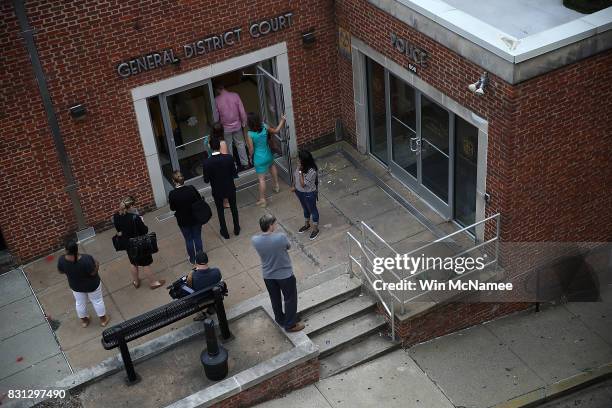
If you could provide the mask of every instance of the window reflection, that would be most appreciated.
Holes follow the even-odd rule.
[[[455,217],[458,222],[464,226],[473,225],[476,221],[475,213],[476,211],[476,193],[477,171],[478,141],[478,129],[461,118],[455,115]]]
[[[205,149],[204,138],[209,134],[212,121],[212,115],[211,102],[208,84],[189,89],[166,97],[172,134],[178,158],[180,170],[187,180],[202,175],[202,153]]]
[[[386,114],[385,91],[385,72],[383,67],[375,62],[368,58],[367,61],[367,77],[369,98],[368,99],[368,105],[370,129],[369,128],[370,140],[370,150],[372,154],[386,164],[388,163],[387,152],[387,129]]]

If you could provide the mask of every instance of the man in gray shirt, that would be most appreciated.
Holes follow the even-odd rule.
[[[270,214],[264,214],[259,221],[262,233],[252,237],[251,242],[261,258],[263,279],[269,294],[276,322],[289,332],[296,332],[304,329],[304,324],[298,321],[297,314],[297,295],[296,280],[293,274],[291,261],[287,251],[291,248],[287,237],[283,232],[275,233],[276,225],[276,218]],[[284,313],[281,295],[284,300]]]

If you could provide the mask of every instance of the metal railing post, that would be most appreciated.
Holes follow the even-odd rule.
[[[353,266],[351,248],[351,238],[348,234],[347,237],[347,242],[348,262],[348,270],[350,278],[353,278],[355,275],[353,270]]]
[[[391,302],[391,317],[390,315],[391,321],[391,333],[392,341],[395,341],[395,333],[394,320],[395,322],[394,313],[394,303],[392,299]]]
[[[499,250],[500,230],[500,220],[499,213],[496,219],[496,242],[495,257],[496,267],[499,268]]]
[[[216,312],[218,319],[220,330],[223,338],[227,340],[231,337],[231,332],[230,332],[225,310],[223,302],[223,294],[220,288],[217,286],[213,288],[214,301]]]
[[[127,385],[133,385],[139,382],[140,378],[135,371],[134,367],[129,351],[127,344],[124,338],[122,336],[119,340],[119,347],[121,355],[127,375],[126,382]]]

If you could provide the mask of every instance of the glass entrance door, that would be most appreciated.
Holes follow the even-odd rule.
[[[202,175],[202,162],[203,154],[213,121],[213,108],[212,87],[209,80],[198,84],[176,90],[160,95],[160,104],[164,118],[164,123],[167,147],[169,153],[172,170],[180,170],[187,181],[192,180]]]
[[[438,206],[443,209],[443,213],[450,215],[449,191],[451,186],[449,147],[451,143],[450,130],[449,112],[421,94],[421,131],[418,146],[420,150],[419,154],[421,174],[420,180],[425,189],[441,202]]]
[[[388,86],[387,115],[388,143],[390,147],[390,159],[389,166],[393,173],[437,210],[446,218],[450,219],[452,215],[453,186],[452,161],[452,130],[451,113],[428,98],[419,91],[387,71],[386,73]]]
[[[281,116],[285,111],[283,88],[282,84],[273,73],[274,69],[273,62],[269,60],[257,66],[257,76],[262,116],[262,120],[270,127],[275,127],[280,122]],[[270,147],[275,157],[275,162],[279,171],[279,176],[285,180],[288,184],[292,184],[293,178],[289,142],[289,132],[286,124],[277,135],[271,135],[269,141]]]

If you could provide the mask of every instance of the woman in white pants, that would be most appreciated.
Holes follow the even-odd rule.
[[[60,273],[66,274],[69,285],[74,295],[77,314],[82,323],[82,327],[88,327],[90,320],[87,311],[87,299],[91,302],[100,320],[100,325],[103,327],[107,325],[110,319],[107,315],[102,294],[101,283],[98,273],[99,263],[90,255],[78,253],[78,245],[75,240],[71,240],[65,246],[66,254],[58,259],[58,263],[57,267]]]

